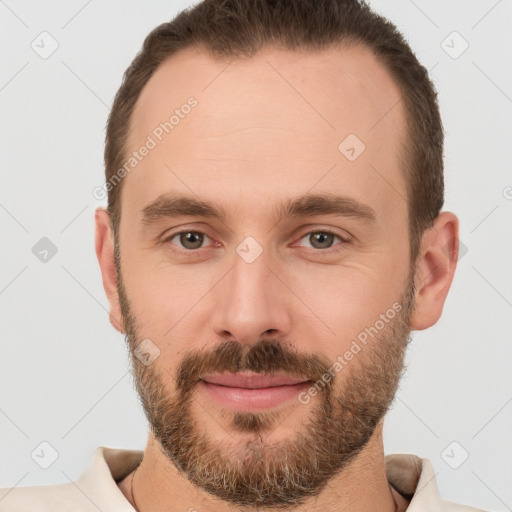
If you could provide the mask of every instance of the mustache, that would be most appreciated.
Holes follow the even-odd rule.
[[[292,345],[283,341],[274,339],[263,339],[250,346],[242,344],[236,341],[226,341],[207,353],[204,349],[196,349],[185,355],[178,368],[176,380],[176,390],[183,397],[189,394],[198,383],[202,374],[211,373],[236,373],[246,371],[272,375],[282,373],[294,377],[315,382],[321,379],[324,374],[328,373],[331,363],[324,355],[318,353],[302,354],[293,349]],[[327,384],[332,387],[336,376],[333,376]]]

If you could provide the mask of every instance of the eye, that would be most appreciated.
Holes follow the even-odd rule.
[[[301,237],[300,241],[304,240],[307,242],[302,246],[320,250],[336,250],[336,245],[341,245],[342,242],[350,242],[339,235],[328,230],[318,230],[307,233]],[[206,233],[196,230],[186,230],[170,235],[165,241],[177,246],[188,251],[193,251],[202,248],[205,241],[211,239]],[[336,240],[341,243],[335,244]],[[303,245],[299,243],[296,245]]]
[[[177,239],[180,247],[187,250],[192,250],[201,248],[204,241],[209,238],[204,232],[200,231],[186,230],[188,231],[183,231],[170,236],[167,240],[172,243],[174,239]]]
[[[341,237],[341,236],[329,231],[325,230],[321,230],[317,231],[313,231],[308,233],[299,240],[306,240],[309,245],[304,246],[309,247],[315,249],[331,249],[336,239],[337,239],[341,242],[349,242]]]

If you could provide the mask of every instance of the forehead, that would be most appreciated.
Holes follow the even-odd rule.
[[[368,49],[357,44],[318,51],[292,51],[268,47],[249,58],[218,59],[201,50],[190,48],[182,50],[162,63],[143,89],[133,112],[128,143],[131,152],[145,144],[149,137],[155,145],[126,178],[123,195],[140,202],[154,198],[170,189],[186,187],[196,193],[217,193],[212,181],[228,184],[231,191],[251,190],[255,199],[260,191],[267,197],[272,190],[281,197],[285,191],[302,193],[320,179],[318,188],[325,190],[343,186],[359,199],[368,198],[379,208],[393,197],[398,201],[404,201],[406,188],[401,169],[401,149],[406,137],[405,116],[401,92],[385,68]],[[193,108],[185,107],[191,98],[196,102]],[[336,172],[327,172],[334,165]]]

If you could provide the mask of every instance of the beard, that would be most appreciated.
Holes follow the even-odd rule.
[[[328,381],[324,377],[334,365],[325,355],[299,353],[288,341],[274,338],[262,339],[250,347],[235,341],[225,342],[210,350],[198,349],[187,352],[180,362],[175,377],[175,391],[167,392],[162,373],[157,371],[154,364],[144,364],[134,355],[137,346],[144,338],[137,328],[137,320],[132,311],[121,277],[119,261],[116,260],[119,296],[124,326],[132,363],[132,371],[140,401],[152,432],[164,455],[195,486],[224,501],[242,507],[274,509],[300,505],[307,499],[318,495],[330,480],[345,469],[365,447],[393,401],[404,367],[404,357],[410,334],[410,319],[414,306],[414,286],[411,272],[407,287],[399,302],[402,308],[372,339],[350,363]],[[208,425],[194,415],[195,393],[202,374],[244,371],[271,374],[279,373],[323,384],[308,406],[307,421],[298,421],[294,437],[275,442],[264,441],[292,412],[286,410],[253,412],[227,411],[228,427],[225,440],[214,440],[208,433]],[[229,429],[242,435],[235,440]],[[344,379],[342,386],[335,386],[341,375]]]

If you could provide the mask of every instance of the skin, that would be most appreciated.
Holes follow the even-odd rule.
[[[400,148],[406,139],[405,114],[399,90],[384,67],[362,46],[335,48],[316,53],[265,48],[249,60],[221,61],[195,49],[185,49],[163,63],[143,90],[133,115],[130,150],[140,147],[153,130],[192,95],[199,103],[124,179],[119,237],[124,285],[142,337],[151,339],[161,351],[154,367],[167,382],[166,393],[173,394],[177,366],[190,349],[215,346],[232,338],[245,345],[253,345],[267,332],[292,340],[299,353],[317,352],[334,362],[364,328],[371,325],[401,296],[407,286],[410,267],[406,183],[400,167]],[[386,480],[381,421],[367,444],[348,469],[335,476],[318,496],[292,509],[298,511],[405,510],[407,503],[389,486]],[[415,308],[410,321],[411,330],[427,329],[438,321],[457,266],[458,219],[452,212],[442,212],[423,236],[415,274]],[[189,482],[163,454],[150,432],[143,461],[136,473],[134,488],[138,509],[236,511],[241,508],[222,503]],[[307,193],[340,193],[373,208],[376,222],[325,214],[274,221],[271,209],[283,200]],[[182,193],[223,205],[226,220],[190,216],[161,220],[148,226],[141,221],[141,209],[167,192]],[[114,327],[124,333],[114,262],[113,238],[107,212],[100,207],[96,212],[96,249]],[[239,442],[229,436],[230,423],[221,410],[202,397],[192,413],[215,441]],[[284,406],[281,423],[265,438],[270,444],[294,437],[313,407],[294,403]],[[209,235],[193,257],[171,233],[199,229]],[[364,142],[366,150],[352,163],[341,154],[337,146],[351,132]],[[333,240],[336,252],[312,247],[309,234],[326,228],[351,241]],[[260,256],[249,265],[234,249],[249,235],[264,248]],[[132,474],[118,484],[129,501]],[[335,385],[344,387],[342,377]],[[357,370],[357,358],[350,364]]]

